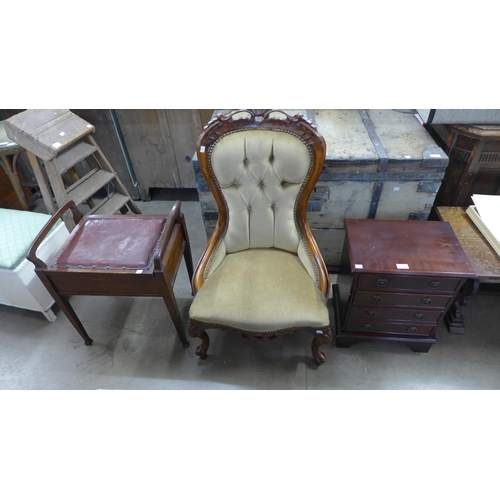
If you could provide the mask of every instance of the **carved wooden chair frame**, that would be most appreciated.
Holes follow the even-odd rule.
[[[210,163],[210,151],[214,144],[225,134],[244,129],[262,129],[285,131],[301,139],[308,149],[312,159],[311,166],[298,197],[295,207],[295,216],[297,228],[313,261],[317,274],[317,285],[322,294],[327,298],[329,287],[329,277],[325,264],[307,221],[307,203],[324,166],[326,151],[325,139],[317,131],[315,125],[301,115],[292,116],[282,110],[236,110],[226,115],[220,114],[206,126],[197,143],[197,157],[201,170],[217,204],[218,210],[218,218],[215,229],[201,257],[195,270],[192,283],[195,295],[203,284],[206,271],[220,243],[224,239],[228,225],[228,209],[222,192],[215,178]],[[331,330],[329,326],[320,330],[308,327],[292,328],[277,331],[261,332],[247,331],[210,323],[203,323],[190,319],[188,330],[190,336],[202,340],[195,352],[202,359],[206,359],[210,341],[205,329],[215,329],[238,332],[245,338],[257,340],[272,340],[297,331],[309,331],[315,335],[312,344],[312,355],[316,364],[321,366],[326,360],[324,353],[319,350],[320,346],[331,342],[332,338]]]

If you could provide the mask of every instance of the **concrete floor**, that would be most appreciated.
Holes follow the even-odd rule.
[[[298,334],[270,342],[250,341],[229,333],[209,331],[211,342],[208,359],[200,361],[194,351],[198,341],[190,338],[191,346],[187,349],[182,348],[161,298],[87,297],[72,297],[71,302],[95,344],[87,347],[64,315],[56,307],[57,321],[50,323],[39,313],[0,305],[0,389],[344,389],[500,389],[500,296],[490,295],[472,296],[464,312],[466,335],[450,335],[445,325],[440,325],[437,334],[438,343],[427,353],[415,353],[407,346],[389,342],[362,343],[348,348],[336,348],[333,343],[323,347],[328,362],[318,368],[313,362],[310,349],[312,335]],[[207,242],[198,201],[183,201],[182,206],[187,222],[195,264]],[[186,325],[192,299],[187,272],[182,264],[174,289]],[[138,203],[143,213],[168,213],[174,201],[156,200]]]

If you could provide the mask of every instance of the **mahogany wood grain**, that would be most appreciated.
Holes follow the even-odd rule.
[[[424,275],[455,276],[453,275],[475,277],[475,272],[449,224],[445,222],[431,221],[406,221],[359,219],[346,219],[346,230],[350,243],[351,270],[356,273],[361,269],[366,273],[404,274],[405,269],[413,276]],[[364,267],[356,268],[357,264]]]

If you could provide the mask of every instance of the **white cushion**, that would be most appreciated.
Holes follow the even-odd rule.
[[[0,268],[13,269],[24,259],[29,248],[33,241],[40,231],[50,218],[47,214],[18,210],[0,208]]]

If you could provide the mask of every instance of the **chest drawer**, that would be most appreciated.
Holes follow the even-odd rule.
[[[347,323],[346,327],[346,331],[371,334],[369,333],[392,334],[419,335],[426,336],[430,335],[436,325],[431,324],[411,323],[399,323],[388,321],[367,320],[363,318],[350,318]]]
[[[373,274],[366,273],[359,276],[358,284],[358,288],[367,289],[392,289],[438,293],[454,293],[461,281],[460,278],[424,277],[418,277],[414,276]]]
[[[353,305],[369,305],[373,307],[378,305],[420,307],[445,309],[451,301],[453,296],[449,295],[413,294],[405,293],[376,292],[363,291],[356,291],[353,300]]]
[[[424,308],[420,309],[386,308],[382,307],[372,307],[352,306],[350,312],[351,317],[360,318],[364,318],[368,320],[376,320],[380,319],[406,321],[411,321],[420,323],[425,322],[434,323],[438,321],[442,312],[441,310],[427,309]]]

